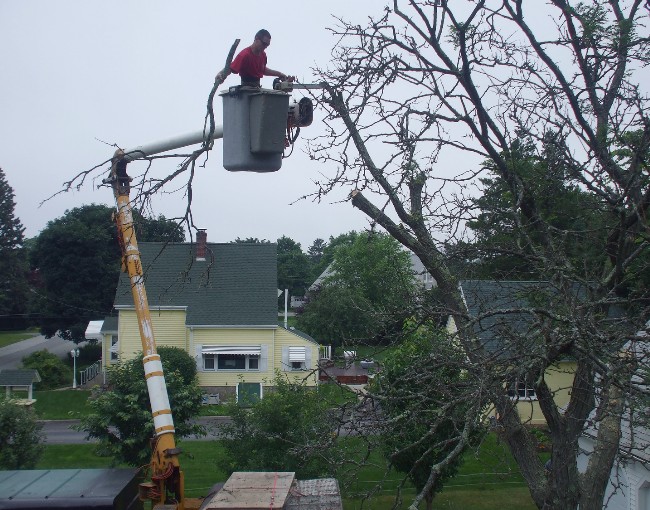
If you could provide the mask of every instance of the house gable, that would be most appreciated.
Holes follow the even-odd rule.
[[[525,310],[541,299],[547,299],[550,288],[548,283],[536,281],[512,281],[464,280],[459,284],[470,318],[475,321],[473,325],[475,334],[487,351],[508,360],[513,350],[522,348],[521,341],[532,342],[535,335],[535,324],[531,317]],[[568,404],[575,371],[575,360],[564,359],[545,370],[544,380],[553,393],[555,402],[561,409]],[[531,385],[525,381],[516,380],[509,383],[513,386],[510,390],[511,396],[517,400],[517,408],[522,421],[532,425],[542,425],[546,423]],[[450,316],[447,329],[451,333],[456,333],[456,324]],[[535,345],[531,343],[528,348],[534,349]]]

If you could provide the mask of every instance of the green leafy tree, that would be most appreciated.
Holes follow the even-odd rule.
[[[429,327],[410,324],[406,328],[412,328],[403,341],[382,360],[382,369],[374,380],[370,390],[371,397],[381,406],[382,415],[378,425],[383,452],[391,467],[405,474],[419,491],[423,491],[434,471],[433,482],[427,488],[425,496],[426,508],[430,510],[435,493],[440,491],[447,480],[456,474],[461,463],[461,455],[453,456],[450,462],[444,461],[456,447],[462,451],[466,449],[461,440],[468,420],[473,423],[477,418],[479,412],[458,401],[456,389],[463,384],[463,354],[457,349],[450,348],[444,341],[444,333]],[[414,399],[413,394],[424,390],[427,394],[427,400]],[[445,419],[440,422],[439,415],[444,415]]]
[[[78,429],[86,432],[88,437],[99,440],[97,451],[102,455],[112,457],[115,463],[123,462],[133,466],[140,466],[149,462],[151,454],[150,440],[154,434],[154,425],[141,356],[110,368],[108,374],[110,385],[109,389],[100,393],[89,401],[91,411],[89,415],[80,417]],[[195,376],[188,383],[186,379],[190,374],[188,360],[195,361],[183,350],[169,347],[161,348],[161,358],[177,437],[181,438],[202,433],[202,428],[191,421],[198,415],[202,400],[202,393]]]
[[[27,265],[25,261],[25,251],[23,247],[24,237],[23,238],[24,228],[20,221],[15,215],[14,193],[6,178],[4,171],[0,167],[0,330],[19,329],[25,327],[27,320],[28,304]]]
[[[289,289],[289,295],[303,296],[310,282],[310,262],[308,256],[302,252],[301,244],[286,236],[283,236],[277,240],[277,257],[278,287],[280,290]]]
[[[335,253],[339,246],[344,245],[351,244],[359,234],[353,230],[347,233],[341,234],[337,236],[330,236],[329,240],[323,248],[322,255],[317,263],[314,264],[312,268],[312,280],[316,280],[334,260]]]
[[[233,243],[256,243],[254,244],[261,243],[269,243],[271,242],[265,239],[261,239],[254,237],[241,238],[237,237],[234,241],[230,241]]]
[[[157,352],[161,357],[164,369],[167,370],[167,368],[178,372],[183,382],[188,385],[192,385],[196,382],[197,372],[196,362],[193,357],[183,350],[178,348],[166,346],[157,346]]]
[[[43,453],[45,448],[41,425],[37,422],[35,414],[24,407],[7,400],[0,400],[0,470],[33,469]]]
[[[72,369],[68,366],[56,355],[45,350],[36,351],[25,357],[22,360],[23,367],[38,370],[41,380],[36,386],[40,390],[58,389],[70,385],[72,381]]]
[[[185,239],[185,232],[182,224],[167,218],[163,215],[152,217],[145,216],[137,211],[133,211],[134,223],[137,238],[139,242],[183,242]]]
[[[373,306],[361,293],[350,288],[333,285],[326,285],[308,294],[308,299],[304,308],[297,318],[297,325],[300,330],[305,331],[321,343],[330,345],[334,348],[344,345],[354,345],[360,343],[367,343],[376,333],[377,324],[371,311]]]
[[[36,303],[36,309],[42,316],[40,322],[42,333],[48,337],[58,334],[63,338],[82,342],[88,321],[108,314],[112,308],[115,290],[121,266],[121,257],[115,224],[112,220],[113,209],[107,206],[92,204],[69,210],[60,218],[49,222],[44,230],[38,236],[30,253],[32,266],[37,270],[44,286]],[[137,236],[140,241],[175,241],[183,239],[182,229],[176,223],[161,216],[154,219],[146,219],[135,213],[135,223],[144,233]]]
[[[363,343],[374,344],[389,341],[401,332],[402,322],[412,311],[416,291],[416,287],[409,256],[393,238],[381,232],[348,236],[335,250],[329,276],[325,277],[320,288],[309,294],[307,304],[298,319],[298,326],[317,339],[334,345]]]
[[[225,425],[223,430],[225,437],[222,442],[227,454],[219,467],[229,474],[235,471],[294,471],[300,479],[320,477],[331,474],[335,464],[330,456],[333,438],[332,431],[333,427],[328,417],[328,402],[313,389],[301,384],[291,383],[277,374],[272,392],[267,393],[250,408],[233,403],[229,405],[229,412],[233,423]]]
[[[120,253],[115,226],[111,219],[112,207],[92,204],[69,210],[60,218],[50,221],[38,237],[31,253],[33,267],[37,269],[44,285],[38,305],[44,317],[41,321],[41,332],[48,337],[58,334],[63,338],[78,341],[83,340],[88,321],[109,313],[112,307],[114,294],[120,269]]]

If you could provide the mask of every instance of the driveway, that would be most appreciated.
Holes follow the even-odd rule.
[[[65,359],[69,351],[76,346],[73,342],[56,337],[48,339],[41,335],[38,335],[31,338],[0,348],[0,369],[13,369],[20,368],[23,358],[31,353],[45,349],[63,359]]]

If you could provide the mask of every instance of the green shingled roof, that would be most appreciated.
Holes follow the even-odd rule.
[[[188,243],[169,244],[159,243],[139,243],[145,277],[145,284],[150,308],[163,307],[187,307],[186,324],[194,326],[224,326],[229,325],[244,326],[277,325],[277,258],[276,245],[269,243],[252,244],[244,243],[231,243],[227,244],[207,243],[206,261],[196,260],[194,252],[196,246]],[[115,306],[134,306],[127,275],[122,273],[118,286],[115,299]]]
[[[42,381],[38,372],[36,369],[7,369],[3,370],[0,370],[0,386],[28,386],[34,383]]]
[[[496,352],[504,348],[504,340],[514,334],[523,335],[530,329],[533,323],[531,316],[521,311],[529,307],[537,294],[549,292],[549,286],[547,282],[527,281],[464,280],[459,283],[471,318],[477,320],[474,329],[479,338],[488,351]]]
[[[101,333],[112,333],[118,331],[118,317],[114,316],[106,316],[101,329]]]

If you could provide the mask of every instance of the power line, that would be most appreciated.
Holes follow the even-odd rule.
[[[92,309],[81,307],[67,303],[63,301],[57,300],[45,295],[41,294],[32,288],[30,288],[29,291],[44,299],[58,304],[67,307],[85,311],[104,315],[109,312]]]

